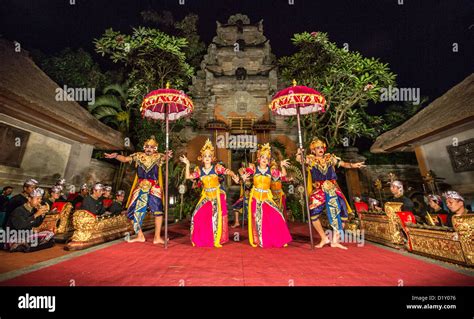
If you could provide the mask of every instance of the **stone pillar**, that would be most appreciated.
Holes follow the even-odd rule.
[[[68,183],[78,185],[85,182],[87,172],[89,168],[92,154],[93,150],[93,146],[91,145],[79,143],[74,143],[72,146],[71,151],[65,172],[64,177]]]

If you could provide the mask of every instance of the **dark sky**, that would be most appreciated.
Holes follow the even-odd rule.
[[[364,56],[375,57],[390,64],[391,69],[398,74],[397,84],[401,87],[421,88],[421,96],[429,96],[431,100],[439,96],[474,71],[474,0],[403,0],[404,4],[399,6],[398,0],[294,0],[294,5],[289,5],[288,0],[185,0],[185,5],[180,5],[178,0],[161,1],[157,0],[75,0],[76,5],[69,5],[70,0],[2,0],[0,6],[0,32],[4,38],[18,41],[27,49],[38,49],[47,53],[54,53],[66,47],[82,47],[93,53],[92,39],[99,37],[109,27],[126,32],[141,22],[140,11],[147,9],[171,11],[178,20],[191,12],[200,15],[199,33],[207,45],[215,34],[216,21],[225,22],[230,15],[239,12],[247,14],[254,23],[263,18],[265,32],[277,57],[292,53],[293,49],[290,39],[294,33],[305,31],[321,31],[328,32],[331,40],[339,44],[348,43],[351,50],[360,51]],[[452,52],[454,42],[459,44],[459,53]]]

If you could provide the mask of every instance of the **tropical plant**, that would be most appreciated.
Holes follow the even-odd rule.
[[[422,108],[424,104],[428,101],[428,97],[422,97],[422,98],[419,104],[415,104],[407,101],[402,104],[391,104],[387,106],[383,115],[383,119],[384,125],[383,130],[386,131],[390,130],[398,126],[410,118]]]
[[[112,84],[104,88],[103,95],[96,98],[95,103],[88,107],[90,113],[106,124],[120,131],[125,134],[128,134],[130,126],[131,109],[128,103],[128,89],[129,87],[128,82],[121,84]]]
[[[326,33],[318,32],[303,32],[293,36],[292,41],[298,50],[295,54],[279,58],[279,69],[283,80],[290,84],[293,79],[297,80],[298,84],[314,88],[322,93],[327,101],[326,112],[322,114],[312,114],[302,117],[305,144],[309,142],[315,136],[325,138],[330,148],[342,143],[345,136],[351,144],[359,137],[363,136],[373,138],[380,133],[379,129],[382,122],[382,117],[369,115],[366,111],[368,103],[380,101],[380,92],[381,88],[395,85],[395,79],[396,75],[392,73],[387,65],[374,58],[365,58],[359,53],[340,48],[334,43],[329,41]],[[288,119],[288,125],[294,125],[294,117]]]
[[[183,50],[187,45],[187,41],[185,38],[175,37],[162,32],[158,29],[140,27],[134,28],[131,35],[118,32],[111,29],[107,29],[101,38],[94,40],[96,51],[103,56],[108,56],[114,63],[122,63],[130,70],[128,79],[130,84],[129,95],[129,104],[138,106],[141,102],[144,96],[151,90],[164,87],[167,82],[171,83],[174,88],[182,88],[192,76],[194,71],[192,67],[186,62],[186,56]]]
[[[294,194],[288,194],[287,197],[286,204],[287,208],[291,213],[291,214],[293,221],[297,220],[302,222],[303,218],[303,212],[304,214],[302,203],[304,206],[304,203],[300,197],[298,197],[296,193]]]
[[[186,61],[186,55],[184,50],[187,46],[187,39],[169,35],[157,29],[151,28],[139,27],[133,29],[132,34],[124,34],[108,28],[101,38],[94,40],[96,51],[103,56],[108,56],[113,62],[123,64],[128,71],[128,81],[129,85],[127,106],[132,109],[130,116],[130,122],[133,127],[132,136],[132,142],[136,145],[141,145],[150,135],[154,135],[160,144],[160,150],[163,150],[164,142],[163,126],[161,122],[149,121],[143,121],[138,110],[144,96],[152,90],[165,87],[166,83],[170,82],[173,88],[183,88],[193,74],[194,70]]]
[[[33,58],[38,64],[41,69],[60,86],[66,85],[70,87],[91,88],[102,89],[108,82],[108,76],[100,70],[99,66],[88,52],[81,48],[74,50],[70,48],[66,48],[55,55],[48,56],[38,51],[33,51]]]
[[[206,49],[205,43],[200,40],[200,37],[197,31],[197,27],[199,19],[198,15],[192,13],[187,15],[180,21],[175,21],[172,13],[168,11],[163,11],[161,12],[153,10],[148,10],[140,12],[144,21],[156,27],[165,32],[175,36],[186,38],[188,42],[188,44],[184,50],[187,61],[193,68],[198,69],[199,67]]]

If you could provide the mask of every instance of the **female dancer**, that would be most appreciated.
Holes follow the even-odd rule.
[[[285,247],[292,239],[283,215],[274,201],[270,188],[272,178],[280,178],[286,175],[286,168],[288,165],[288,161],[284,160],[280,162],[281,170],[269,168],[271,156],[271,149],[268,143],[260,147],[257,156],[258,166],[251,164],[250,168],[251,170],[242,175],[244,182],[252,175],[253,177],[253,186],[250,193],[249,200],[248,220],[249,240],[251,246],[255,247],[259,246],[263,248],[272,247]]]
[[[191,224],[191,241],[193,246],[204,247],[222,247],[222,244],[228,242],[228,222],[226,198],[226,194],[220,184],[219,177],[226,175],[230,175],[237,184],[240,179],[233,172],[219,164],[212,165],[212,162],[216,159],[213,145],[208,138],[201,150],[201,156],[197,159],[203,162],[203,167],[197,166],[192,174],[190,171],[190,163],[186,156],[181,156],[180,159],[186,166],[186,179],[200,179],[203,189],[201,197],[192,215]]]

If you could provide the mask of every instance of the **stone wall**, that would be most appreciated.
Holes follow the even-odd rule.
[[[88,183],[90,186],[96,182],[100,182],[103,184],[107,184],[111,185],[113,182],[115,173],[117,166],[106,162],[95,159],[91,159],[90,162],[89,168],[86,174],[83,178],[84,178],[82,183]]]
[[[438,177],[443,178],[446,183],[451,185],[453,189],[468,197],[472,200],[474,200],[474,171],[456,172],[453,169],[450,158],[448,153],[447,146],[452,145],[454,140],[461,144],[465,140],[474,137],[474,128],[471,128],[464,131],[421,145],[420,146],[424,155],[425,163],[427,170],[432,170]]]
[[[13,127],[29,132],[29,137],[27,141],[26,148],[19,167],[11,165],[0,165],[0,187],[10,185],[14,187],[14,192],[19,192],[25,180],[31,178],[37,179],[42,187],[48,187],[54,184],[58,178],[66,175],[68,171],[73,171],[75,168],[69,165],[71,154],[73,149],[77,143],[68,139],[15,119],[0,113],[0,122]],[[13,145],[2,145],[2,152],[8,152]]]
[[[14,187],[14,193],[20,192],[23,184],[26,179],[31,178],[37,179],[41,187],[47,188],[53,186],[58,178],[65,178],[68,184],[67,189],[72,185],[77,187],[84,183],[92,184],[94,182],[100,181],[104,183],[111,184],[115,175],[116,166],[108,163],[96,160],[91,158],[93,146],[76,142],[59,135],[55,134],[2,114],[0,114],[0,122],[20,129],[29,132],[29,137],[27,141],[26,149],[19,167],[0,165],[0,187],[10,185]],[[3,146],[2,151],[8,152],[9,147]]]

